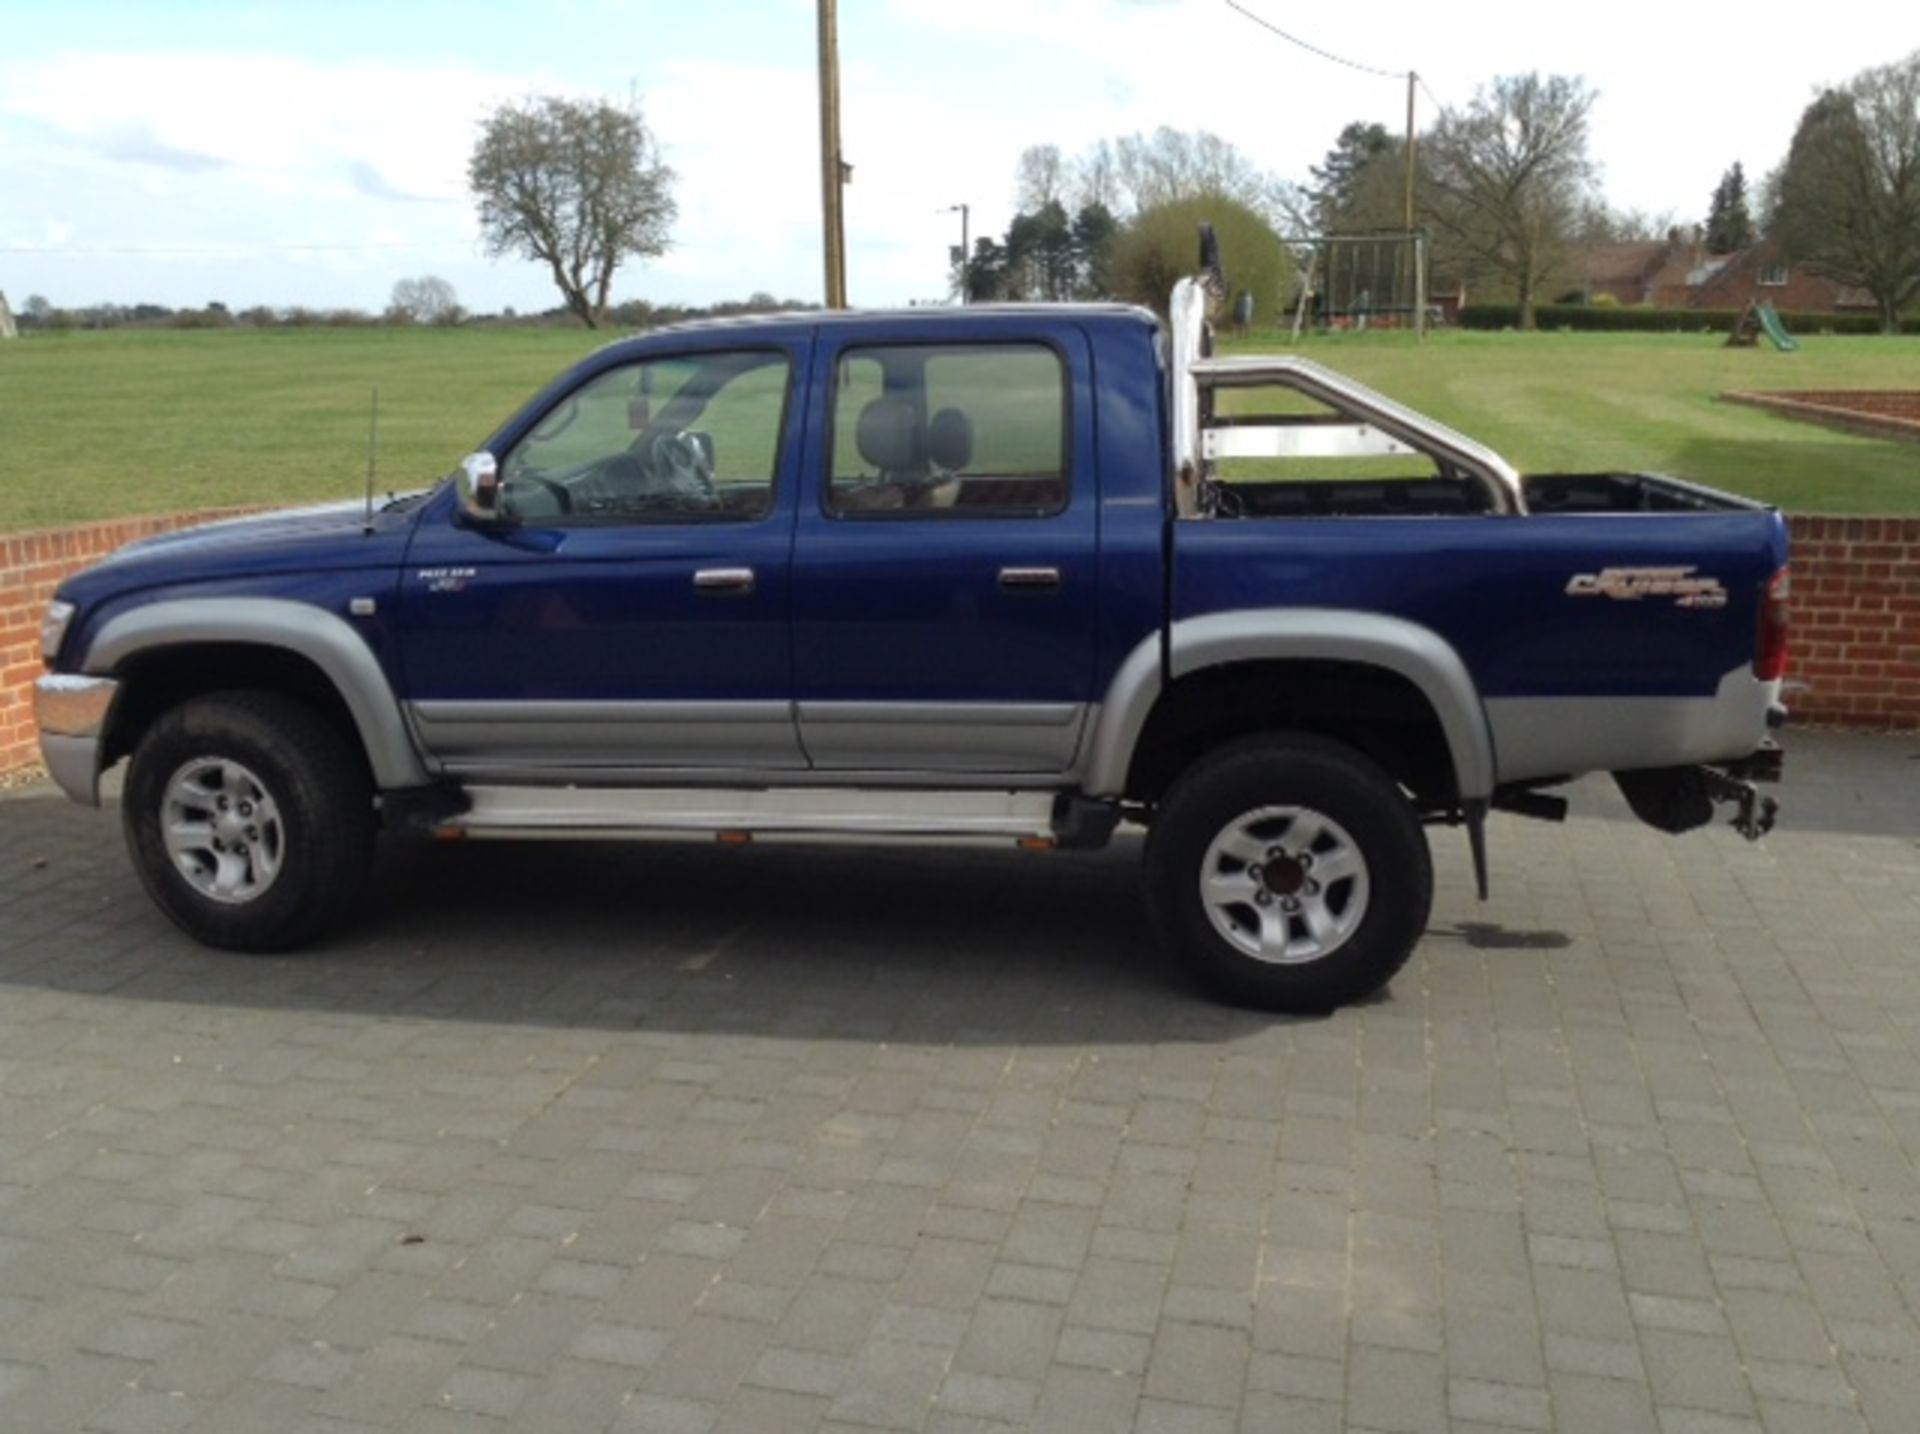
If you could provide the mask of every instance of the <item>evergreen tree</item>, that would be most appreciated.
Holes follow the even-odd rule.
[[[1102,298],[1110,295],[1109,258],[1113,243],[1120,230],[1120,223],[1103,203],[1096,201],[1083,205],[1074,219],[1072,229],[1073,250],[1076,273],[1076,295],[1083,298]]]
[[[1328,233],[1344,227],[1355,204],[1361,175],[1382,155],[1398,155],[1399,145],[1382,124],[1355,121],[1346,125],[1321,164],[1311,167],[1313,186],[1309,192],[1319,226]]]
[[[1717,255],[1737,252],[1754,242],[1753,224],[1747,202],[1745,177],[1742,165],[1736,161],[1725,173],[1714,189],[1709,212],[1706,238],[1709,252]]]
[[[1771,179],[1767,232],[1790,262],[1801,263],[1844,284],[1866,289],[1875,299],[1885,333],[1897,333],[1902,313],[1920,297],[1920,50],[1904,60],[1864,71],[1844,87],[1818,96],[1804,111],[1784,163]]]

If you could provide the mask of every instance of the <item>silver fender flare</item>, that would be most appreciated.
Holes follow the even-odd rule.
[[[421,785],[430,780],[409,735],[400,706],[380,664],[361,635],[341,617],[312,605],[283,599],[243,598],[193,598],[156,602],[112,617],[93,639],[85,664],[87,672],[106,676],[140,652],[199,643],[248,644],[283,649],[312,661],[333,685],[351,714],[378,788],[389,789]]]
[[[1479,693],[1460,655],[1437,632],[1406,620],[1379,614],[1335,609],[1288,608],[1242,610],[1180,620],[1167,633],[1171,677],[1176,680],[1207,668],[1248,661],[1323,660],[1379,667],[1405,677],[1426,697],[1439,719],[1450,753],[1460,798],[1470,800],[1489,798],[1495,783],[1495,763],[1489,724]],[[1084,788],[1091,797],[1115,797],[1123,792],[1135,749],[1162,688],[1160,632],[1144,637],[1121,665],[1108,688],[1090,744]]]

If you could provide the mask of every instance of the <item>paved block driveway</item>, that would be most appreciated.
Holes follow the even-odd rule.
[[[327,950],[292,960],[213,956],[172,935],[135,888],[112,821],[34,789],[0,800],[0,1429],[346,1434],[358,1430],[1249,1430],[1912,1431],[1920,1415],[1920,741],[1799,735],[1786,830],[1756,849],[1723,832],[1672,841],[1627,822],[1609,787],[1586,783],[1567,827],[1497,822],[1494,901],[1472,901],[1458,833],[1435,834],[1442,879],[1433,932],[1387,997],[1327,1020],[1280,1021],[1205,1005],[1163,969],[1143,928],[1132,847],[1090,856],[629,847],[408,848],[386,854],[373,919]]]

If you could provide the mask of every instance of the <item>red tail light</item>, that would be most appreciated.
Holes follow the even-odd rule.
[[[1752,670],[1760,681],[1775,681],[1784,677],[1787,665],[1790,606],[1790,569],[1784,566],[1773,575],[1764,588],[1759,609],[1756,649]]]

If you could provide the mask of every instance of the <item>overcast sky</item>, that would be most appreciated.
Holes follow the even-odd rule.
[[[538,266],[483,257],[463,173],[480,115],[495,102],[542,91],[638,97],[680,177],[674,252],[617,276],[614,297],[705,302],[763,290],[811,300],[820,297],[814,0],[199,0],[0,0],[0,285],[17,308],[33,292],[70,307],[105,301],[383,307],[396,278],[429,272],[450,279],[469,309],[548,308],[558,299]],[[1300,180],[1351,118],[1404,124],[1404,86],[1315,59],[1213,0],[841,0],[845,151],[857,170],[848,198],[850,297],[859,305],[941,297],[956,202],[973,204],[975,233],[1005,227],[1018,152],[1043,141],[1073,152],[1097,138],[1166,125],[1213,130],[1283,177]],[[1601,8],[1546,5],[1242,3],[1321,47],[1386,70],[1418,69],[1442,102],[1463,103],[1489,75],[1531,69],[1585,74],[1601,95],[1592,119],[1593,152],[1615,205],[1697,219],[1721,171],[1738,158],[1756,180],[1779,159],[1814,88],[1899,56],[1920,40],[1885,1],[1830,0],[1812,12],[1628,2]]]

